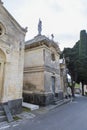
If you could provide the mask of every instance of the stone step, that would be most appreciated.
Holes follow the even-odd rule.
[[[57,101],[61,101],[57,98],[54,98],[55,103]]]
[[[6,115],[2,106],[0,106],[0,123],[6,121],[7,121],[7,119]]]
[[[63,100],[59,100],[54,103],[59,104],[65,101]]]
[[[47,111],[54,110],[54,108],[56,108],[62,105],[70,102],[72,100],[68,99],[64,99],[62,100],[61,100],[57,102],[54,103],[56,104],[51,104],[43,108],[41,108],[41,111]]]
[[[0,116],[0,122],[2,122],[7,121],[7,117],[5,115],[1,115],[3,116]]]
[[[63,100],[55,99],[54,100],[53,105],[59,104],[63,102],[65,100],[61,99]]]
[[[0,110],[3,110],[3,108],[1,104],[0,106]]]
[[[4,121],[12,122],[13,121],[13,117],[8,106],[8,104],[4,104],[2,105],[1,103],[0,108],[0,123]]]
[[[24,102],[22,104],[23,107],[28,108],[32,111],[33,110],[39,109],[39,105],[32,104]]]
[[[0,116],[5,115],[5,112],[2,110],[0,110]]]
[[[4,109],[2,105],[0,105],[0,123],[5,122],[3,121],[7,121],[7,119]]]

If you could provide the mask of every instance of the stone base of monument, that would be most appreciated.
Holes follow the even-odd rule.
[[[39,109],[39,105],[30,104],[30,103],[23,102],[22,105],[24,107],[28,108],[32,111],[33,110]]]

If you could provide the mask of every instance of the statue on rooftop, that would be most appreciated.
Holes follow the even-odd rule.
[[[52,41],[54,40],[54,35],[52,34],[51,33]]]
[[[38,35],[41,35],[42,27],[42,22],[39,18],[38,27]]]

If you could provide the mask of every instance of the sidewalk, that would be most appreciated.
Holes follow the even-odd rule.
[[[51,104],[47,106],[41,107],[37,110],[33,111],[33,113],[38,114],[43,114],[58,107],[67,103],[72,102],[73,99],[71,98],[72,99],[68,98],[70,99],[64,99],[56,102],[56,104]]]
[[[32,111],[28,112],[24,112],[24,111],[20,114],[15,115],[18,116],[16,117],[20,119],[17,120],[12,121],[14,122],[9,123],[5,121],[5,122],[0,123],[0,130],[7,129],[7,128],[11,128],[15,127],[19,125],[23,122],[27,120],[33,119],[34,118],[40,115],[47,113],[47,112],[56,108],[69,102],[73,100],[71,99],[63,99],[65,100],[61,100],[57,102],[56,103],[56,104],[49,105],[44,107],[40,107],[39,109]]]
[[[29,112],[23,112],[20,114],[15,115],[15,117],[14,121],[13,121],[9,123],[6,121],[0,123],[0,130],[4,130],[8,128],[12,128],[18,126],[22,123],[26,121],[26,120],[30,120],[36,117],[35,113],[34,115],[31,111]]]

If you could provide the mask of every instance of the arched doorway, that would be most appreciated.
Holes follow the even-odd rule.
[[[3,89],[4,77],[5,66],[6,58],[5,54],[0,48],[0,100],[1,102],[2,95],[3,91],[2,93]]]

